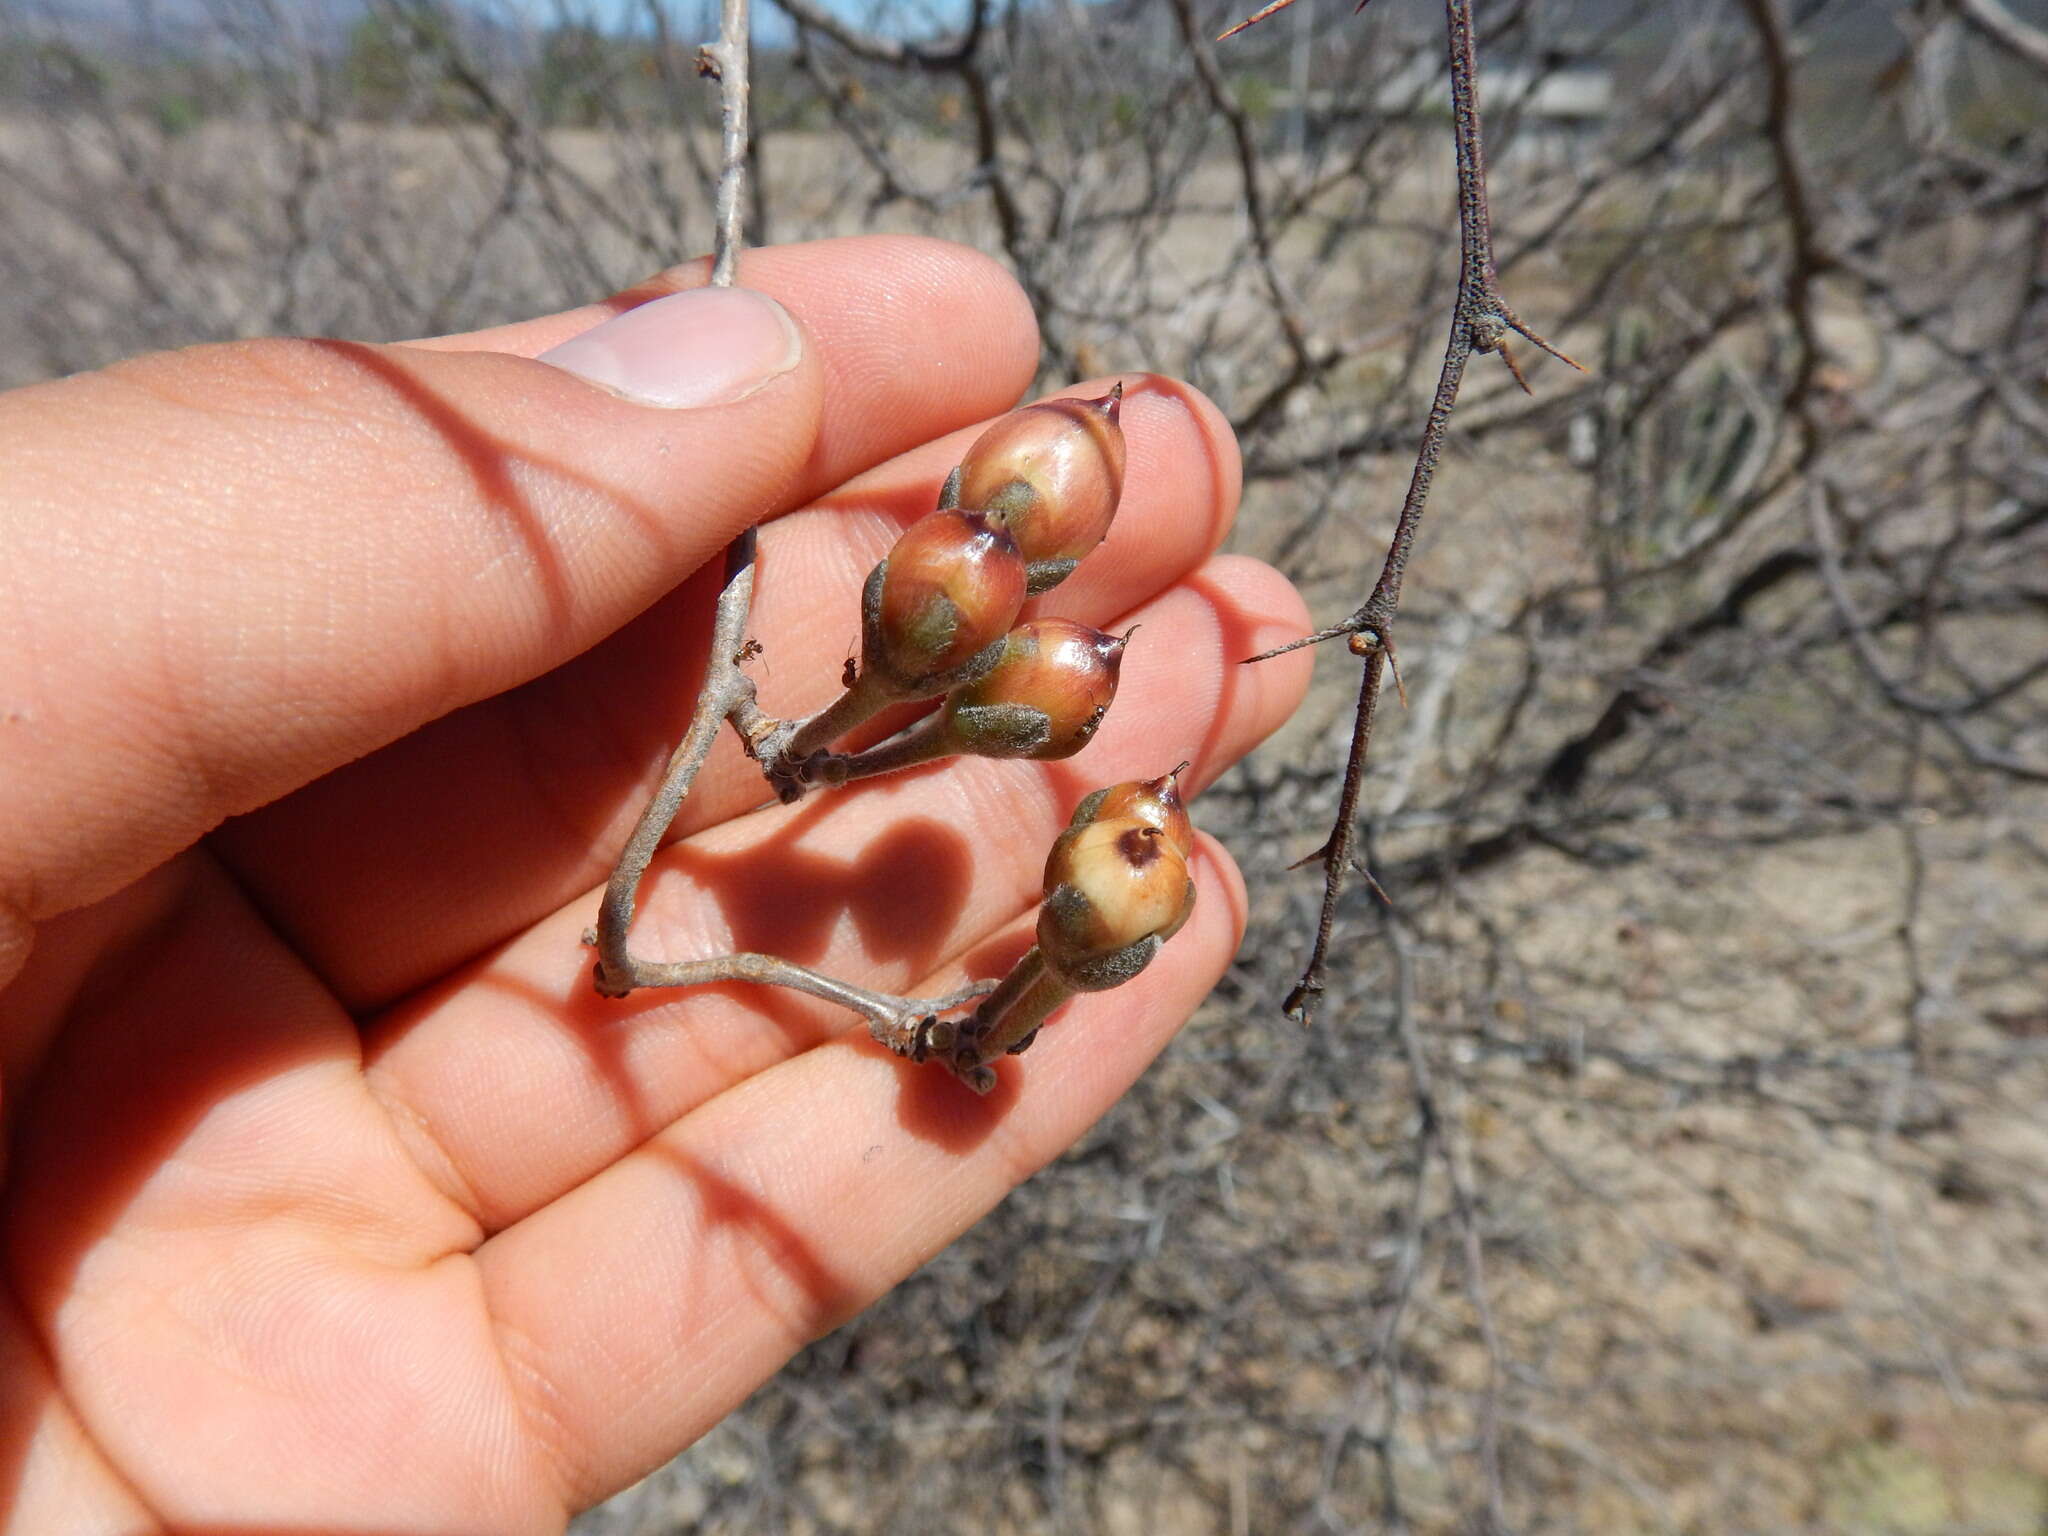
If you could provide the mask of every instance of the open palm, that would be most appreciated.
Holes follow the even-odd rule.
[[[855,633],[858,582],[903,524],[926,510],[977,425],[1015,402],[1036,360],[1029,309],[992,263],[936,242],[864,239],[749,253],[741,277],[798,318],[802,355],[736,398],[668,410],[630,402],[532,358],[632,305],[703,281],[691,268],[589,310],[406,348],[273,341],[175,354],[0,397],[0,1100],[9,1146],[0,1207],[0,1527],[30,1531],[549,1531],[706,1430],[800,1346],[900,1281],[1100,1116],[1206,993],[1236,945],[1243,900],[1227,857],[1204,848],[1195,920],[1138,982],[1075,1003],[988,1099],[879,1051],[851,1016],[807,999],[735,987],[598,999],[580,941],[600,882],[693,699],[722,543],[766,513],[753,666],[768,710],[791,716],[829,697]],[[956,763],[769,810],[754,768],[722,742],[644,888],[635,948],[657,958],[764,949],[882,989],[927,993],[1001,970],[1024,946],[1046,846],[1086,789],[1193,759],[1199,785],[1277,725],[1300,695],[1305,664],[1232,665],[1302,626],[1294,595],[1263,566],[1212,557],[1237,501],[1236,450],[1214,409],[1181,385],[1128,376],[1126,505],[1107,545],[1043,606],[1100,624],[1139,622],[1116,708],[1090,749],[1066,764]]]

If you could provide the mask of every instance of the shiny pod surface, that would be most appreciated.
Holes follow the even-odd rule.
[[[1075,754],[1091,740],[1115,696],[1126,637],[1113,636],[1070,620],[1049,617],[1020,625],[1006,635],[1001,656],[992,670],[948,695],[945,727],[962,750],[980,755],[1056,760]]]
[[[1098,790],[1082,800],[1069,825],[1076,828],[1100,820],[1132,816],[1161,830],[1184,859],[1193,856],[1194,830],[1179,791],[1178,776],[1184,765],[1151,780],[1127,781]]]
[[[867,660],[905,684],[953,672],[998,641],[1013,626],[1025,596],[1025,571],[1016,544],[999,520],[977,511],[948,510],[928,514],[901,536],[883,563],[866,626]]]
[[[976,441],[962,461],[958,505],[993,512],[1005,521],[1030,567],[1031,590],[1039,593],[1065,577],[1108,533],[1120,496],[1127,455],[1120,423],[1120,386],[1096,400],[1053,400],[1022,408],[999,420]]]
[[[1194,898],[1186,860],[1159,828],[1135,817],[1111,817],[1062,833],[1048,858],[1038,930],[1039,942],[1049,961],[1059,968],[1153,938],[1168,938],[1183,922]]]

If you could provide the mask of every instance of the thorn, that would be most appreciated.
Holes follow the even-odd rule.
[[[1404,709],[1409,708],[1409,702],[1402,679],[1395,648],[1390,635],[1382,634],[1381,644],[1387,656],[1389,669],[1397,689],[1397,694]]]
[[[1509,328],[1536,347],[1577,371],[1584,373],[1590,372],[1587,368],[1554,346],[1543,337],[1532,330],[1504,306],[1499,306],[1501,319]]]
[[[1395,905],[1389,895],[1363,863],[1354,857],[1351,861],[1352,870],[1363,879],[1371,891],[1391,910]]]
[[[1327,841],[1315,850],[1286,867],[1290,871],[1297,870],[1317,861],[1327,861],[1331,851],[1331,842]]]
[[[1245,659],[1239,664],[1249,665],[1268,660],[1292,651],[1323,643],[1353,633],[1349,627],[1340,625],[1336,627],[1310,635]]]
[[[1497,344],[1496,349],[1504,364],[1524,393],[1533,395],[1533,391],[1527,381],[1509,346],[1504,340]]]
[[[1271,0],[1271,2],[1244,20],[1217,35],[1215,41],[1221,42],[1272,16],[1293,3],[1293,0]]]

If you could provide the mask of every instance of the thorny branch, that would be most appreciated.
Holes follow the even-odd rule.
[[[1384,673],[1391,669],[1400,688],[1393,633],[1405,573],[1469,358],[1474,353],[1498,353],[1523,390],[1529,388],[1506,340],[1511,332],[1573,367],[1580,367],[1527,326],[1500,296],[1495,268],[1476,80],[1477,68],[1470,0],[1445,0],[1460,234],[1460,272],[1443,362],[1409,485],[1380,575],[1368,598],[1351,616],[1335,626],[1249,660],[1254,662],[1341,636],[1365,663],[1335,823],[1326,843],[1304,863],[1320,858],[1325,870],[1325,890],[1310,958],[1283,1006],[1288,1016],[1306,1024],[1323,989],[1338,905],[1355,863],[1356,814]],[[1224,36],[1277,12],[1293,0],[1279,0]]]

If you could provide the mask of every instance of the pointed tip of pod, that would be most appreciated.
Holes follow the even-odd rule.
[[[1184,858],[1193,856],[1193,829],[1179,786],[1179,776],[1189,766],[1185,761],[1156,779],[1119,783],[1086,798],[1076,812],[1076,825],[1115,818],[1134,817],[1158,828]]]
[[[1121,405],[1124,395],[1124,386],[1122,380],[1117,380],[1105,395],[1091,400],[1086,403],[1098,409],[1111,424],[1120,426],[1120,415]]]
[[[1119,423],[1121,385],[1096,400],[1065,398],[1039,402],[1011,413],[990,426],[963,457],[954,490],[960,505],[987,509],[1003,518],[1033,570],[1035,592],[1054,585],[1103,540],[1112,522],[1121,491],[1127,451]]]
[[[1133,820],[1132,824],[1119,833],[1116,840],[1117,851],[1127,864],[1136,869],[1142,869],[1163,855],[1167,848],[1161,828]]]
[[[1038,930],[1039,942],[1048,964],[1070,984],[1082,990],[1098,990],[1126,979],[1148,961],[1158,942],[1172,936],[1185,921],[1194,896],[1185,858],[1167,830],[1136,816],[1112,816],[1065,832],[1055,843],[1047,861]]]

